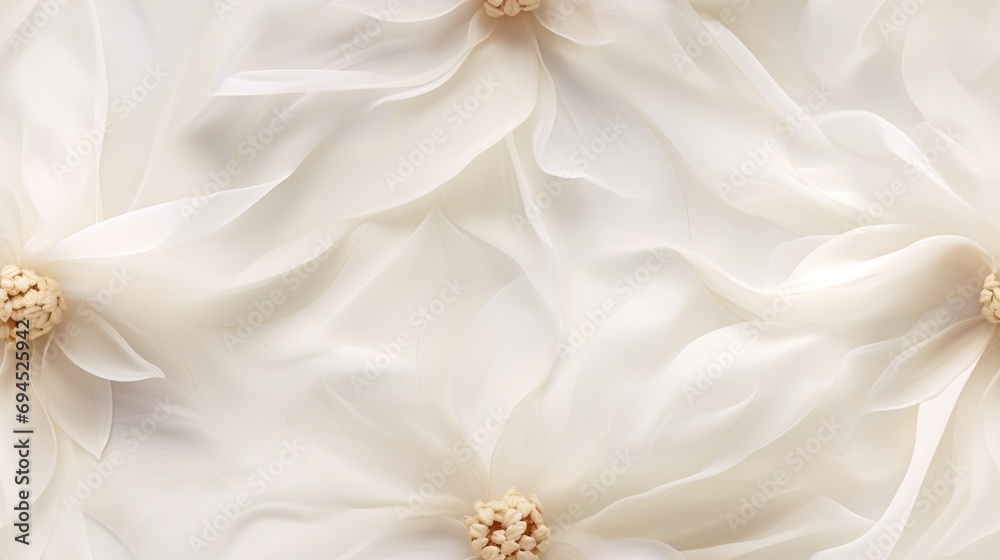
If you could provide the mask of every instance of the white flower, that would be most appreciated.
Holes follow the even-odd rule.
[[[781,275],[822,285],[840,278],[870,288],[834,290],[823,314],[832,322],[854,323],[849,331],[828,334],[830,348],[845,343],[851,350],[840,362],[838,393],[855,435],[843,450],[848,468],[829,480],[861,482],[867,489],[844,508],[860,516],[855,536],[813,559],[830,560],[848,557],[970,558],[996,546],[1000,519],[990,501],[1000,490],[995,413],[998,401],[995,273],[1000,265],[1000,223],[997,219],[1000,133],[997,93],[995,50],[988,37],[998,12],[978,2],[889,2],[877,5],[858,0],[840,3],[790,2],[770,7],[747,2],[732,32],[741,40],[721,45],[749,73],[768,76],[757,83],[774,116],[760,127],[738,127],[745,146],[752,149],[771,138],[777,149],[739,181],[723,180],[726,200],[735,207],[760,216],[793,234],[770,266]],[[741,155],[735,150],[719,157],[718,168],[740,163]],[[706,15],[716,11],[709,2],[699,2]],[[801,83],[826,84],[808,93]],[[802,374],[816,376],[814,365]]]
[[[344,341],[295,365],[298,376],[322,378],[292,418],[300,440],[308,444],[305,461],[318,479],[309,498],[322,513],[291,529],[297,555],[316,550],[345,558],[440,557],[469,558],[471,545],[489,557],[509,554],[508,536],[528,533],[507,507],[499,528],[466,520],[503,500],[512,487],[525,498],[536,495],[551,546],[538,560],[573,558],[723,559],[752,554],[803,558],[855,537],[857,516],[837,501],[866,487],[867,480],[831,481],[826,474],[839,462],[838,450],[850,436],[856,402],[842,404],[829,392],[848,344],[824,348],[825,336],[857,319],[849,313],[830,313],[830,293],[866,294],[872,287],[855,277],[819,286],[795,279],[774,290],[751,291],[696,254],[665,245],[666,253],[681,252],[654,269],[637,272],[650,262],[649,240],[630,233],[590,248],[608,257],[597,273],[574,273],[563,279],[567,285],[614,301],[617,311],[598,320],[593,309],[567,309],[567,329],[587,334],[582,346],[553,331],[529,281],[506,257],[494,262],[491,248],[438,215],[427,219],[383,267],[345,305],[341,296],[307,310]],[[456,274],[467,288],[424,330],[411,330],[405,318],[438,298],[449,274]],[[249,518],[234,527],[234,549],[266,556],[276,550],[256,551]],[[614,292],[615,277],[645,278],[628,298]],[[388,295],[378,287],[407,277],[407,288]],[[344,305],[332,314],[322,310],[335,300]],[[850,455],[853,461],[871,457],[864,449]],[[695,321],[683,311],[692,307],[702,311]],[[275,493],[269,503],[282,504],[289,498]],[[352,344],[353,339],[384,341]]]
[[[705,32],[704,23],[690,7],[648,2],[621,3],[598,0],[542,0],[536,10],[492,18],[479,0],[414,2],[342,0],[334,3],[306,1],[266,10],[267,18],[248,20],[235,15],[220,32],[230,39],[214,93],[218,96],[254,96],[292,94],[313,119],[337,123],[327,127],[328,141],[313,155],[319,173],[342,180],[327,196],[356,214],[381,210],[419,198],[451,179],[488,148],[509,137],[521,160],[533,160],[548,176],[587,180],[626,198],[667,197],[672,213],[664,221],[673,225],[678,236],[686,234],[685,203],[674,164],[693,137],[702,139],[695,152],[700,154],[706,134],[724,134],[724,130],[705,132],[719,120],[713,114],[755,101],[710,93],[742,86],[747,79],[718,53],[691,62],[682,43]],[[531,189],[542,188],[530,179]]]
[[[177,101],[177,91],[198,80],[178,68],[173,31],[110,25],[108,21],[144,21],[130,2],[96,10],[91,5],[50,1],[23,15],[12,52],[4,51],[0,67],[3,74],[0,137],[0,326],[3,338],[0,397],[5,404],[3,427],[30,430],[30,454],[31,547],[22,549],[23,557],[58,556],[68,550],[85,558],[84,510],[65,505],[81,501],[76,469],[98,461],[106,469],[108,447],[116,430],[131,428],[127,419],[162,413],[170,399],[191,418],[197,391],[213,384],[212,375],[198,381],[191,365],[203,368],[208,356],[229,355],[222,334],[236,329],[238,316],[252,309],[252,290],[328,249],[309,228],[281,230],[279,221],[266,218],[273,232],[250,253],[236,256],[226,235],[240,236],[239,228],[258,229],[258,223],[245,219],[248,209],[265,212],[262,200],[289,172],[282,166],[258,165],[267,180],[201,192],[208,175],[200,173],[202,165],[226,166],[226,160],[209,162],[186,155],[192,133],[185,111],[200,109]],[[22,483],[15,481],[18,457],[4,453],[2,485],[4,534],[12,537]],[[25,423],[15,417],[14,403],[28,404]],[[191,337],[191,331],[210,326],[212,336]],[[30,328],[22,339],[20,319],[29,319]],[[280,262],[266,253],[282,246]],[[239,121],[253,123],[244,112]],[[265,123],[273,117],[262,111]]]

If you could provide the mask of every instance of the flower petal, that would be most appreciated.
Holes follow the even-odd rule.
[[[649,128],[642,116],[629,106],[628,101],[599,75],[594,75],[593,60],[582,64],[569,49],[547,45],[543,52],[545,88],[540,97],[538,110],[535,115],[534,151],[540,165],[547,173],[562,177],[586,178],[624,197],[647,197],[654,188],[669,189],[675,192],[677,208],[684,205],[668,159],[655,131]],[[680,223],[677,228],[686,232],[686,224]]]
[[[64,432],[95,457],[100,457],[109,439],[113,414],[111,382],[86,371],[71,360],[62,351],[45,352],[40,370],[34,378],[35,385],[46,411]]]
[[[864,412],[875,412],[905,408],[933,398],[952,383],[957,378],[976,367],[987,345],[996,335],[996,329],[981,317],[976,316],[949,326],[936,335],[931,335],[930,329],[938,330],[943,326],[932,318],[922,319],[915,331],[927,339],[917,344],[907,347],[886,369],[871,390],[864,408]]]
[[[537,18],[541,25],[556,34],[583,46],[594,47],[611,43],[612,41],[602,28],[600,19],[588,0],[562,1],[543,1],[540,9],[535,12]]]
[[[407,22],[424,21],[439,18],[469,4],[469,0],[422,0],[418,2],[401,2],[397,0],[337,0],[332,4],[338,7],[346,7],[351,8],[378,20],[393,22]]]
[[[303,189],[311,195],[310,203],[322,216],[323,223],[369,218],[371,214],[408,203],[431,192],[465,172],[474,159],[496,145],[526,120],[534,109],[538,83],[538,61],[535,53],[521,44],[529,38],[526,27],[514,25],[498,31],[499,40],[492,40],[475,49],[454,75],[432,93],[406,101],[393,101],[390,106],[398,110],[389,126],[375,137],[350,139],[320,146],[310,155],[311,162],[282,185],[282,190]],[[315,188],[326,185],[327,177],[337,177],[341,189]],[[317,112],[311,115],[300,115],[299,119],[323,119],[324,115]]]
[[[19,190],[20,200],[32,210],[22,215],[31,234],[24,248],[29,255],[73,231],[92,223],[99,214],[99,185],[96,153],[100,152],[102,143],[88,141],[81,131],[98,132],[107,114],[107,84],[97,11],[91,4],[72,4],[59,7],[64,17],[52,18],[46,33],[42,33],[16,54],[5,60],[3,88],[4,103],[0,110],[0,119],[6,123],[0,143],[5,166],[20,171],[15,175],[5,175],[9,187]],[[24,41],[23,29],[10,37]],[[38,9],[32,17],[48,14]]]
[[[454,73],[475,47],[488,37],[496,24],[495,20],[473,11],[482,8],[470,1],[465,9],[459,9],[429,20],[403,23],[389,22],[357,13],[352,9],[328,9],[311,14],[313,27],[303,30],[301,13],[290,19],[276,19],[268,33],[254,32],[259,39],[247,45],[241,35],[238,57],[212,93],[218,96],[238,96],[416,87]],[[304,34],[327,38],[310,51],[296,51],[296,59],[275,59],[274,37],[299,37]],[[358,29],[372,28],[370,33],[359,35]]]
[[[165,376],[158,367],[150,363],[137,354],[114,328],[98,315],[94,315],[71,336],[55,338],[56,346],[61,352],[50,346],[47,351],[46,359],[55,359],[55,354],[65,354],[65,359],[73,363],[80,369],[100,378],[108,380],[129,382],[152,378],[161,378]]]
[[[684,560],[684,555],[667,544],[647,539],[632,538],[614,540],[574,542],[573,546],[582,551],[587,560],[618,560],[624,558],[631,560]]]
[[[216,231],[231,222],[259,201],[278,184],[279,180],[249,187],[215,193],[202,198],[179,200],[133,211],[100,222],[69,236],[43,251],[37,259],[44,261],[114,257],[149,251],[165,245],[174,245],[186,242]]]

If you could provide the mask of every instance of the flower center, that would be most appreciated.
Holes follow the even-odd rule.
[[[0,269],[0,336],[10,342],[15,342],[19,321],[29,321],[30,326],[28,339],[33,340],[47,333],[63,319],[63,313],[67,307],[57,282],[49,278],[39,276],[30,270],[25,270],[13,265],[8,265]]]
[[[504,15],[512,16],[516,15],[522,11],[532,11],[538,8],[540,4],[540,0],[484,0],[484,6],[487,14],[493,17],[500,17]]]
[[[549,539],[550,529],[543,524],[543,512],[540,502],[534,494],[527,498],[511,487],[501,501],[494,500],[486,503],[478,501],[474,504],[475,516],[466,516],[465,521],[472,544],[472,551],[484,560],[538,560],[538,555],[548,549],[551,543]]]
[[[983,305],[982,314],[989,322],[996,324],[1000,323],[1000,281],[997,280],[995,274],[990,274],[984,281],[984,285],[980,295],[980,303]]]

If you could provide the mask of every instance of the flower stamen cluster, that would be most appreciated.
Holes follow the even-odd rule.
[[[522,11],[532,11],[538,8],[540,4],[540,0],[484,0],[484,6],[487,14],[493,17],[510,16],[516,15]]]
[[[534,494],[526,498],[511,487],[502,500],[496,500],[488,502],[478,501],[474,504],[476,516],[466,516],[465,521],[472,544],[472,551],[484,560],[538,560],[538,554],[548,549],[551,543],[549,528],[544,525],[543,512],[540,502]]]
[[[14,265],[8,265],[0,269],[0,337],[5,338],[10,344],[15,342],[19,321],[28,321],[30,325],[28,339],[33,340],[49,332],[63,320],[63,312],[68,309],[58,284],[55,280],[37,275],[33,271],[21,269]]]
[[[980,295],[980,303],[983,305],[982,314],[989,322],[996,324],[1000,323],[1000,281],[998,281],[995,274],[990,274],[984,281],[984,285]]]

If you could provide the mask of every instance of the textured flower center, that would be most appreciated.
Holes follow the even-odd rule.
[[[501,501],[496,500],[488,502],[477,501],[474,505],[475,515],[464,517],[472,543],[472,551],[484,560],[538,560],[538,555],[550,547],[550,532],[543,522],[543,512],[540,502],[534,494],[526,498],[511,487]]]
[[[18,321],[29,320],[30,327],[28,338],[34,339],[47,333],[63,319],[63,312],[67,307],[57,282],[49,278],[39,276],[30,270],[25,270],[13,265],[8,265],[0,269],[0,336],[13,343],[17,340]]]
[[[504,15],[512,16],[516,15],[522,11],[532,11],[538,8],[540,4],[540,0],[485,0],[484,3],[486,13],[493,17],[500,17]]]
[[[995,274],[990,274],[984,281],[984,285],[980,295],[980,303],[983,305],[982,314],[989,322],[996,324],[1000,323],[1000,281],[997,281]]]

